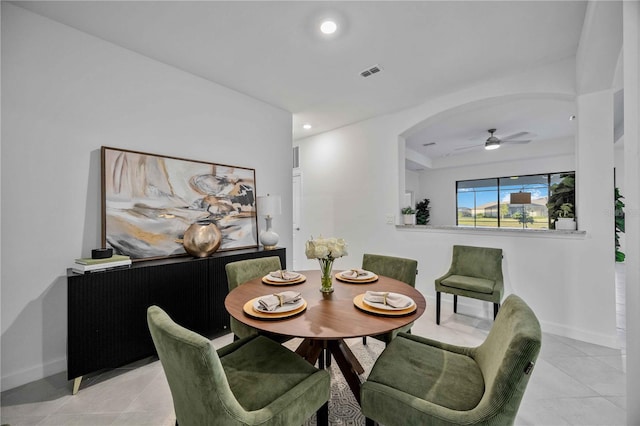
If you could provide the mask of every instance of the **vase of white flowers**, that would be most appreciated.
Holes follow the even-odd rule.
[[[333,292],[332,280],[332,271],[333,261],[337,258],[347,255],[345,239],[337,238],[321,238],[313,239],[313,237],[306,242],[305,253],[308,259],[319,259],[321,275],[321,287],[320,291],[327,293]]]

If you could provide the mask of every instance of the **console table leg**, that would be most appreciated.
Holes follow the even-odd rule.
[[[74,379],[72,394],[75,395],[78,393],[82,378],[82,376],[79,376]]]

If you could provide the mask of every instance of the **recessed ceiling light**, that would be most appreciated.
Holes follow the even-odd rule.
[[[312,128],[312,125],[307,123],[302,126],[304,128],[302,129],[308,130]]]
[[[320,29],[323,34],[327,34],[327,35],[335,33],[337,29],[337,25],[334,21],[328,20],[321,22]]]

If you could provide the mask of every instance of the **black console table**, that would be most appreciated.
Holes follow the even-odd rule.
[[[84,274],[77,274],[67,269],[68,302],[67,376],[69,380],[74,379],[73,394],[77,393],[83,375],[107,368],[114,368],[156,354],[146,321],[146,311],[149,305],[157,305],[164,309],[178,324],[210,338],[229,332],[229,316],[225,309],[224,302],[228,289],[225,267],[228,262],[271,256],[279,256],[283,270],[286,266],[286,252],[283,247],[272,250],[251,249],[219,252],[208,258],[172,258],[159,260],[136,262],[129,268]]]

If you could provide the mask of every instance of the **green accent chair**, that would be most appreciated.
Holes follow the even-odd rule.
[[[159,306],[150,306],[147,311],[147,322],[171,391],[178,425],[182,426],[221,425],[289,425],[302,424],[316,412],[319,424],[328,425],[328,402],[330,395],[330,375],[325,371],[317,369],[293,352],[274,341],[263,336],[253,336],[236,341],[216,351],[208,339],[177,324]]]
[[[494,306],[494,320],[498,312],[503,295],[504,287],[502,269],[502,249],[458,245],[454,245],[451,266],[446,274],[435,280],[436,300],[436,323],[440,325],[441,297],[441,292],[453,294],[454,298],[453,311],[457,314],[457,297],[462,296],[492,302]]]
[[[239,285],[252,279],[265,276],[270,272],[280,270],[281,266],[280,258],[276,256],[267,257],[231,262],[226,264],[225,267],[227,278],[229,291],[231,291]],[[234,335],[235,340],[242,338],[258,335],[258,330],[243,323],[232,317],[230,319],[230,328]],[[280,342],[283,342],[290,339],[290,337],[269,334],[268,337]],[[268,288],[265,293],[269,293]]]
[[[415,288],[418,261],[412,259],[365,253],[363,256],[362,269],[367,270],[379,275],[390,277],[403,282]],[[409,333],[413,322],[401,328],[385,334],[371,336],[388,344],[399,332],[405,332]],[[363,339],[363,344],[366,344],[366,335]]]
[[[462,347],[404,333],[399,334],[385,349],[376,361],[367,381],[361,386],[361,406],[368,426],[373,424],[373,420],[387,426],[428,425],[509,425],[513,424],[541,346],[541,329],[535,314],[521,298],[511,294],[505,301],[485,341],[479,347]]]

